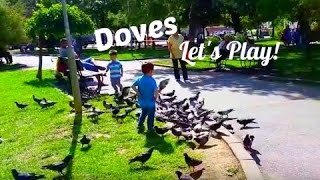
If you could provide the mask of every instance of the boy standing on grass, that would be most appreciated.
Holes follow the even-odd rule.
[[[153,79],[154,65],[151,63],[147,63],[142,65],[142,69],[143,75],[137,78],[137,79],[132,86],[132,88],[136,93],[138,97],[138,103],[142,110],[142,112],[139,118],[138,125],[138,131],[143,133],[144,129],[144,124],[143,126],[146,117],[148,116],[147,121],[148,132],[152,132],[153,131],[155,112],[155,108],[156,100],[159,96],[159,92],[158,87],[154,78]]]
[[[106,72],[108,72],[110,69],[110,76],[111,84],[114,89],[116,94],[118,94],[119,93],[118,88],[119,87],[121,93],[123,87],[121,83],[121,78],[123,75],[123,70],[122,65],[117,59],[117,51],[115,50],[110,50],[109,53],[111,61],[107,66]]]

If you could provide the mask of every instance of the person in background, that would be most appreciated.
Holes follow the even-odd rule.
[[[222,60],[226,59],[229,55],[229,50],[227,50],[227,46],[231,40],[231,37],[230,36],[226,34],[227,35],[224,35],[223,41],[221,41],[219,45],[218,44],[219,50],[221,57],[216,60],[216,65],[217,69],[221,69],[221,64]]]
[[[57,61],[57,72],[66,72],[67,68],[68,70],[67,64],[65,61],[63,64],[62,59],[67,60],[68,58],[68,51],[67,47],[68,47],[67,39],[65,38],[64,38],[60,40],[60,45],[59,54],[61,58]],[[88,58],[80,60],[78,55],[73,49],[73,51],[76,61],[80,61],[81,64],[85,70],[96,72],[100,72],[98,71],[100,70],[104,71],[106,69],[103,67],[95,64],[93,59],[92,58]],[[104,85],[105,85],[101,80],[101,78],[98,74],[96,77],[99,84]]]
[[[138,132],[141,132],[140,133],[144,131],[144,125],[143,125],[146,118],[147,116],[147,122],[148,132],[152,132],[153,130],[154,124],[155,110],[156,100],[159,96],[160,90],[159,92],[158,87],[154,78],[152,77],[154,73],[154,65],[151,63],[145,63],[147,64],[143,64],[141,68],[142,70],[143,75],[137,78],[135,82],[133,83],[132,88],[136,93],[138,97],[138,103],[142,110],[142,112],[139,118],[138,125]]]
[[[121,83],[121,78],[123,75],[123,69],[122,65],[117,59],[117,51],[115,50],[110,50],[109,53],[111,61],[107,66],[106,71],[107,73],[110,69],[110,78],[111,84],[115,91],[115,94],[117,94],[119,93],[118,88],[118,86],[121,93],[123,87]]]
[[[170,53],[170,57],[172,60],[174,71],[175,78],[177,82],[180,82],[179,63],[181,67],[184,80],[186,83],[189,79],[188,78],[188,74],[186,66],[187,63],[181,59],[182,57],[182,50],[179,49],[179,46],[183,43],[184,39],[184,37],[180,34],[177,32],[176,32],[168,38],[168,49]]]

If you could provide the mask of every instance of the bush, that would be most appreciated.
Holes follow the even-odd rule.
[[[220,42],[222,39],[220,37],[216,36],[214,36],[206,38],[205,43],[205,50],[206,54],[211,54],[216,46],[218,46]],[[211,42],[209,46],[208,43],[210,42]]]
[[[235,41],[240,41],[238,42],[242,43],[246,41],[246,36],[243,34],[237,33],[235,37],[234,38]]]

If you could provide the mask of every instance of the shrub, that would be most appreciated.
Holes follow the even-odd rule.
[[[218,46],[220,41],[223,40],[219,37],[217,36],[213,36],[206,38],[205,43],[205,50],[206,54],[211,54],[216,46]],[[208,43],[210,42],[211,42],[209,46]]]

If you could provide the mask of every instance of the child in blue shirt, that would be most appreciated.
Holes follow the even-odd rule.
[[[158,87],[155,80],[152,76],[154,71],[154,65],[151,63],[147,63],[142,65],[142,69],[143,75],[137,78],[137,79],[132,86],[132,88],[136,93],[138,96],[138,103],[142,110],[142,112],[139,118],[138,127],[138,129],[140,132],[144,130],[144,124],[143,126],[146,117],[148,116],[147,121],[148,132],[153,130],[154,123],[155,111],[156,100],[159,96],[159,92]]]
[[[118,88],[119,87],[121,93],[123,87],[121,83],[121,78],[123,75],[123,70],[122,65],[117,59],[117,51],[115,50],[110,50],[109,53],[111,61],[107,66],[106,71],[107,73],[110,69],[110,76],[111,84],[114,89],[116,94],[118,94],[119,93]]]

